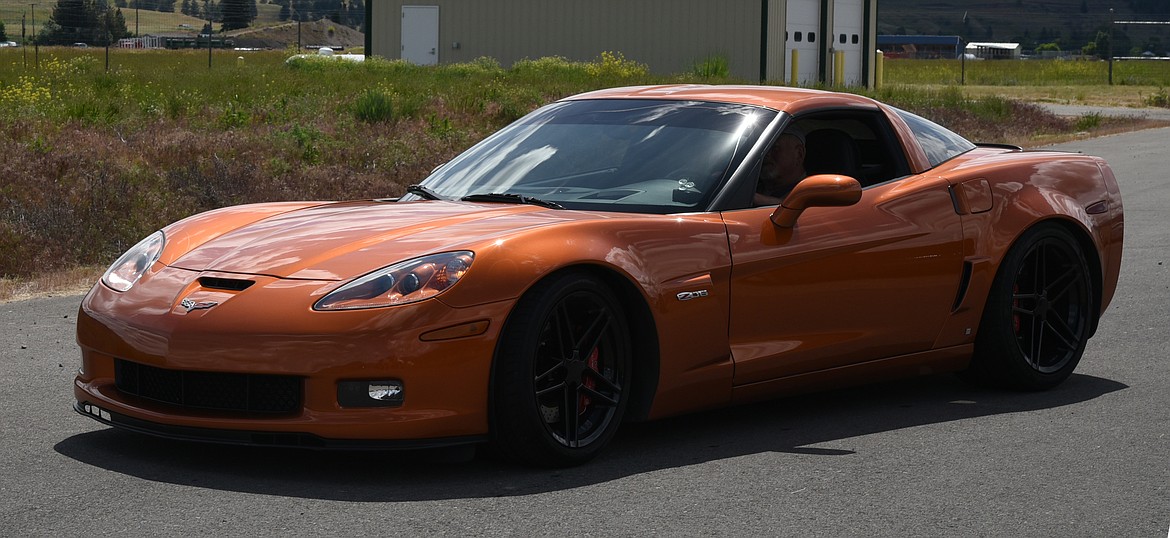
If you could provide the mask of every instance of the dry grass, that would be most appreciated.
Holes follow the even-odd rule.
[[[963,92],[972,97],[997,96],[1019,101],[1077,105],[1139,108],[1149,106],[1150,97],[1156,95],[1164,89],[1156,86],[1126,86],[1120,85],[1070,86],[962,86]],[[927,86],[941,89],[943,86]]]
[[[0,303],[24,300],[33,298],[60,295],[78,295],[84,293],[97,282],[104,270],[103,267],[86,266],[65,270],[49,272],[32,278],[10,279],[4,278],[0,280]]]
[[[1078,140],[1126,133],[1158,128],[1170,127],[1170,122],[1159,120],[1122,118],[1103,118],[1100,126],[1091,132],[1084,131],[1038,136],[1019,144],[1025,148],[1036,148]]]

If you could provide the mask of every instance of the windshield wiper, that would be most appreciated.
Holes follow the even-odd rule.
[[[406,192],[420,196],[428,200],[444,200],[447,199],[428,188],[418,184],[413,184],[406,187]]]
[[[500,193],[482,193],[464,196],[460,201],[481,202],[494,202],[536,205],[552,209],[566,209],[561,204],[543,199],[516,194]]]

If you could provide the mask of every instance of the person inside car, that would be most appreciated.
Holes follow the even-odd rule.
[[[806,153],[804,132],[791,126],[780,135],[763,158],[760,175],[753,201],[755,206],[779,205],[783,199],[796,184],[807,176],[804,164]]]

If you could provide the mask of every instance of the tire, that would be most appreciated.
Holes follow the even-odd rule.
[[[1075,238],[1065,229],[1053,224],[1042,224],[1026,232],[1009,251],[996,274],[981,320],[972,365],[964,377],[994,385],[1026,390],[1043,390],[1056,386],[1070,376],[1081,358],[1093,326],[1094,317],[1091,276],[1084,254]]]
[[[491,409],[492,431],[491,442],[496,452],[519,463],[556,467],[576,465],[592,459],[605,447],[619,427],[629,400],[632,349],[628,326],[617,296],[601,282],[583,272],[570,272],[557,275],[536,285],[522,298],[504,328],[493,366]]]

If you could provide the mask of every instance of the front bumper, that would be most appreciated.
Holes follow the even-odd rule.
[[[113,427],[164,438],[185,441],[210,442],[222,444],[295,448],[352,450],[408,450],[456,446],[486,442],[487,436],[469,436],[427,439],[331,439],[304,432],[277,432],[200,428],[157,423],[138,419],[103,409],[96,405],[80,401],[74,403],[74,410],[81,414]]]
[[[83,362],[74,384],[75,410],[111,426],[172,438],[239,444],[333,448],[412,448],[477,442],[487,437],[491,364],[498,333],[513,302],[503,301],[466,308],[454,308],[434,299],[408,305],[364,311],[318,312],[311,310],[312,292],[325,286],[321,283],[269,280],[234,296],[216,296],[214,308],[185,311],[178,306],[181,299],[202,292],[183,285],[167,290],[141,285],[121,295],[99,284],[84,298],[78,317],[78,338]],[[270,414],[182,405],[119,391],[115,364],[121,360],[172,372],[295,377],[302,381],[301,398],[295,409]],[[338,402],[338,387],[343,381],[397,379],[404,386],[404,400],[394,407],[346,407]],[[192,282],[191,275],[165,275],[177,269],[166,268],[154,279]]]

